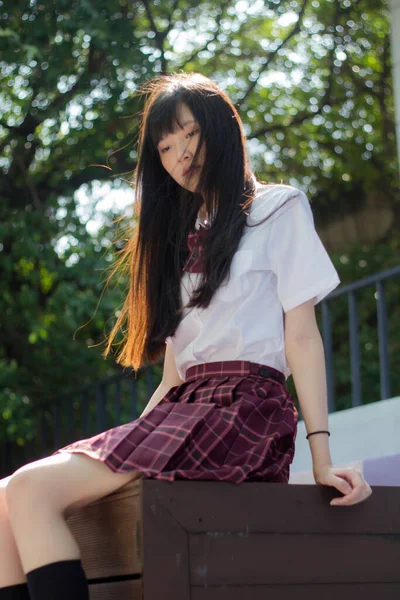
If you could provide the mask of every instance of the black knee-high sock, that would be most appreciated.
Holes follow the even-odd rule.
[[[86,578],[80,559],[59,561],[42,566],[31,571],[26,574],[29,591],[31,600],[89,600],[88,584]]]
[[[19,584],[0,588],[0,600],[29,600],[30,598],[27,583]]]

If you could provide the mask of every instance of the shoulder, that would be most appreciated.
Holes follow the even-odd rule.
[[[299,210],[305,210],[312,219],[312,213],[309,201],[305,193],[301,190],[291,185],[279,184],[264,184],[258,183],[257,188],[256,195],[250,207],[248,221],[249,224],[256,224],[262,219],[269,217],[264,224],[273,222],[277,218],[283,215],[289,209],[297,206]]]

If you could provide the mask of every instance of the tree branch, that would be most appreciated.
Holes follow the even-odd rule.
[[[18,129],[18,127],[8,125],[3,119],[0,119],[0,126],[1,126],[6,129],[13,130]]]
[[[251,83],[245,93],[241,98],[236,101],[241,104],[242,104],[252,92],[256,86],[261,76],[267,69],[272,61],[275,57],[279,50],[282,49],[293,36],[300,31],[301,26],[308,0],[304,0],[298,15],[298,19],[294,27],[275,49],[274,51],[269,54],[262,67],[258,74],[257,78],[253,81]]]
[[[174,0],[173,4],[172,4],[170,16],[169,21],[169,23],[166,29],[163,33],[165,38],[174,26],[174,21],[173,16],[175,11],[178,6],[179,2],[179,0]]]
[[[220,25],[221,21],[225,14],[224,10],[226,7],[231,5],[231,1],[228,0],[224,3],[220,3],[221,11],[216,19],[216,27],[214,35],[211,40],[207,40],[205,44],[200,48],[196,48],[190,56],[185,59],[183,63],[181,63],[177,68],[176,66],[176,70],[183,70],[187,64],[193,61],[197,56],[201,52],[207,50],[207,46],[211,43],[215,41],[220,33]],[[222,54],[228,46],[227,44],[222,50]]]
[[[148,19],[150,23],[152,29],[156,36],[157,37],[160,33],[157,28],[153,15],[150,9],[150,6],[148,0],[143,0],[143,2]]]
[[[33,183],[32,178],[22,159],[21,155],[17,151],[14,157],[19,167],[26,186],[31,194],[32,202],[35,208],[39,210],[42,206],[42,203],[40,199],[36,189]]]
[[[142,0],[152,29],[155,34],[156,47],[160,50],[162,67],[161,70],[162,74],[167,73],[167,62],[165,56],[165,51],[164,46],[165,40],[172,28],[174,24],[173,16],[176,9],[179,3],[179,0],[174,0],[171,8],[171,12],[169,16],[169,21],[168,25],[165,30],[162,31],[158,30],[152,13],[150,7],[148,0]]]
[[[335,56],[336,45],[335,41],[335,37],[333,34],[333,43],[332,48],[329,53],[329,74],[325,91],[318,108],[315,112],[306,111],[301,114],[294,117],[287,123],[276,123],[259,129],[246,138],[249,139],[258,138],[273,131],[285,129],[304,122],[321,113],[324,106],[333,104],[332,90],[334,79],[334,71],[333,71]],[[335,7],[335,12],[333,25],[334,31],[339,23],[340,15],[340,4],[339,0],[336,0]],[[303,3],[302,9],[305,7]]]
[[[275,123],[257,130],[247,137],[248,141],[250,139],[258,138],[266,134],[271,132],[289,128],[302,123],[318,114],[322,111],[322,104],[318,109],[318,110],[312,113],[308,112],[303,113],[294,117],[286,123]]]

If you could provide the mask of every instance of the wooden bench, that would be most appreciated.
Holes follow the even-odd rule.
[[[350,507],[330,507],[329,500],[340,494],[330,487],[251,482],[236,484],[219,482],[178,480],[172,483],[142,478],[112,494],[72,514],[67,521],[81,549],[83,565],[89,581],[91,600],[266,600],[338,600],[393,600],[400,597],[400,487],[373,487],[373,494],[366,502]]]

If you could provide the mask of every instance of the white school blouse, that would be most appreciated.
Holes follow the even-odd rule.
[[[315,305],[341,283],[338,274],[315,229],[313,215],[307,196],[301,191],[289,185],[266,185],[257,182],[256,198],[248,209],[247,224],[254,224],[278,209],[265,223],[253,228],[245,227],[237,250],[232,260],[229,281],[221,285],[215,293],[208,307],[185,309],[175,334],[166,338],[166,343],[172,343],[178,374],[184,381],[187,368],[200,363],[231,360],[246,360],[270,366],[280,371],[288,378],[291,371],[286,359],[284,341],[284,313],[312,298]],[[191,293],[201,277],[200,273],[183,272],[181,283],[181,295],[183,304],[187,303]],[[201,221],[199,213],[194,227],[199,230]]]

